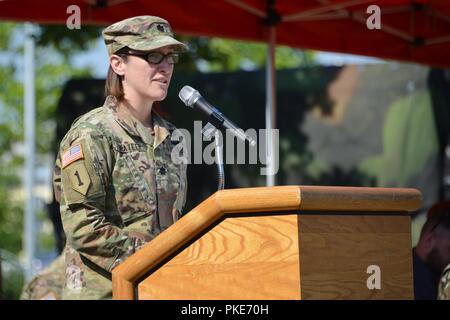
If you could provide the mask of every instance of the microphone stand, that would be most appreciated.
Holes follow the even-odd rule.
[[[220,138],[220,131],[214,126],[209,122],[203,127],[202,132],[203,136],[210,141],[214,137],[215,147],[215,154],[216,162],[218,170],[218,191],[223,190],[225,185],[225,178],[223,162],[223,143]]]

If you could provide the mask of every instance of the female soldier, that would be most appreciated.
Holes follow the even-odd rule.
[[[111,270],[139,248],[177,220],[185,203],[186,183],[186,165],[181,161],[172,161],[171,156],[175,141],[171,139],[175,127],[160,117],[151,107],[166,97],[174,66],[178,59],[178,53],[187,49],[186,45],[174,39],[169,23],[162,18],[150,16],[139,16],[120,21],[106,28],[102,33],[108,50],[110,66],[106,82],[106,99],[104,105],[87,113],[75,121],[61,143],[54,174],[54,185],[56,197],[60,204],[62,220],[67,239],[66,254],[66,275],[62,299],[95,299],[110,298],[112,293]]]

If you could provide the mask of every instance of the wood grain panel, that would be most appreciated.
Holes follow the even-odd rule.
[[[300,211],[299,213],[303,217],[301,221],[302,231],[304,233],[361,233],[410,233],[410,227],[409,223],[405,223],[405,216],[409,218],[407,212],[403,215],[399,215],[399,213],[377,213],[377,214],[362,212],[355,212],[351,215],[344,215],[343,212],[306,212]],[[316,219],[319,215],[321,219]],[[375,218],[378,217],[385,217],[383,218]]]
[[[273,216],[231,217],[226,219],[188,247],[166,264],[164,268],[157,270],[138,286],[140,299],[272,299],[276,297],[282,299],[300,299],[300,276],[298,256],[298,223],[296,214]]]
[[[206,263],[218,264],[225,263],[245,263],[251,261],[262,261],[266,262],[281,261],[296,261],[298,253],[297,224],[297,214],[274,216],[256,216],[250,217],[228,218],[202,237],[196,241],[195,245],[190,246],[184,250],[183,254],[178,256],[169,263],[171,264],[196,265]]]
[[[300,215],[299,222],[301,260],[300,258],[302,299],[412,299],[412,270],[411,249],[410,218],[406,216],[352,216],[338,215],[332,216],[310,215]],[[368,290],[366,283],[367,279],[370,275],[366,273],[368,265],[378,265],[381,270],[381,290]]]
[[[225,213],[232,213],[278,211],[283,211],[297,209],[300,205],[300,190],[298,186],[269,187],[223,190],[215,193],[197,206],[173,225],[164,231],[112,271],[113,299],[135,299],[134,292],[140,278],[188,243],[222,218]]]
[[[300,287],[298,262],[273,262],[208,264],[198,265],[169,265],[159,270],[149,278],[138,285],[139,299],[144,300],[173,299],[227,300],[250,300],[259,299],[263,300],[272,299],[300,299]]]

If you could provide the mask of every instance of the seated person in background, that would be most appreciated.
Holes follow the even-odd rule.
[[[66,272],[64,252],[59,256],[46,268],[40,272],[29,282],[24,287],[20,299],[23,300],[62,300],[62,291],[65,278],[65,270]]]
[[[441,278],[439,282],[438,293],[438,300],[450,300],[450,263],[449,263],[443,272]]]
[[[434,205],[430,208],[427,214],[427,219],[422,229],[419,241],[417,245],[413,250],[414,295],[416,300],[435,300],[437,297],[439,279],[444,269],[450,262],[450,201],[445,201]]]

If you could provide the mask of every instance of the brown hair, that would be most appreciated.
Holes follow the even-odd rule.
[[[120,100],[124,97],[124,93],[122,83],[122,76],[119,75],[115,73],[113,69],[109,66],[105,84],[105,96],[111,95],[115,97],[119,100]],[[127,55],[125,54],[123,49],[127,49],[129,48],[124,48],[115,53],[115,54],[119,56],[126,62],[127,58]]]

